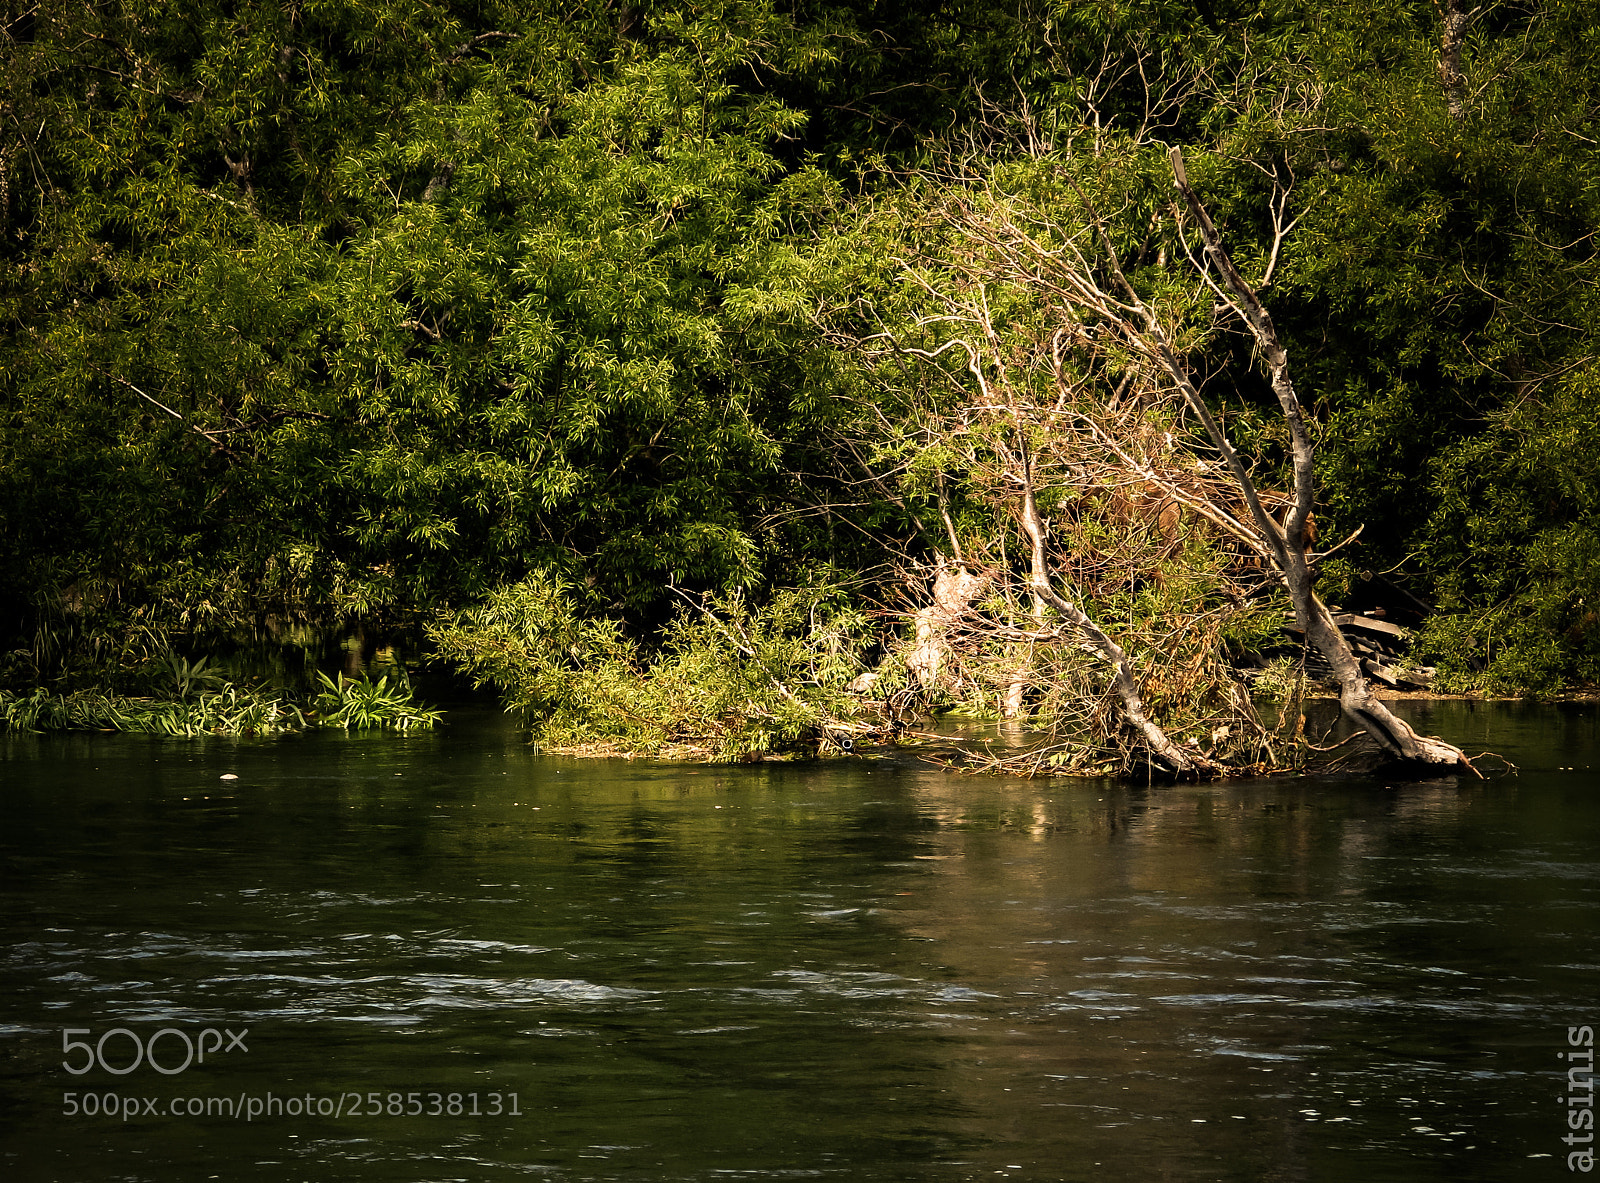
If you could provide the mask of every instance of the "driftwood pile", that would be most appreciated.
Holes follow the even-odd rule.
[[[1372,614],[1337,613],[1331,617],[1359,661],[1362,672],[1373,682],[1388,689],[1407,690],[1422,690],[1430,687],[1436,672],[1434,668],[1413,666],[1404,660],[1409,644],[1409,633],[1405,628]],[[1285,638],[1293,643],[1293,651],[1286,647],[1277,651],[1281,655],[1293,655],[1303,651],[1307,676],[1318,681],[1334,680],[1334,672],[1325,658],[1312,646],[1304,646],[1304,633],[1292,619],[1284,627]]]

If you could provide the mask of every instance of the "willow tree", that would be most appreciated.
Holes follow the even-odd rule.
[[[342,0],[312,7],[199,0],[179,18],[163,3],[82,5],[46,0],[0,29],[0,213],[0,407],[0,629],[33,654],[0,669],[0,680],[51,678],[74,660],[105,674],[169,645],[226,646],[238,635],[318,636],[348,624],[396,631],[542,569],[558,571],[599,609],[659,619],[672,582],[701,589],[749,586],[781,544],[759,527],[764,503],[791,482],[783,457],[827,403],[797,377],[790,310],[772,277],[790,268],[783,238],[824,185],[805,171],[791,178],[776,153],[805,116],[759,89],[762,77],[826,66],[826,48],[762,0],[638,7],[622,37],[614,6]]]

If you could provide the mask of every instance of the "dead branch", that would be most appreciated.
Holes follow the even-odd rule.
[[[1288,357],[1266,307],[1235,267],[1205,207],[1189,183],[1179,147],[1169,152],[1175,186],[1199,227],[1207,259],[1229,294],[1229,306],[1248,327],[1268,368],[1271,384],[1290,429],[1294,479],[1293,503],[1282,530],[1266,516],[1243,465],[1229,464],[1270,539],[1275,560],[1295,607],[1297,623],[1332,668],[1340,686],[1341,707],[1346,715],[1361,726],[1389,758],[1425,767],[1460,766],[1480,776],[1463,751],[1437,738],[1420,736],[1376,698],[1352,650],[1315,591],[1307,559],[1304,530],[1314,499],[1313,449],[1302,408],[1291,379]],[[1218,449],[1231,457],[1232,451],[1212,416],[1201,415]],[[1164,344],[1157,351],[1164,361],[1177,359]],[[1180,383],[1188,395],[1193,384]]]

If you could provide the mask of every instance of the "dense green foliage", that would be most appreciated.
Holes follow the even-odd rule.
[[[1333,594],[1363,595],[1359,571],[1378,571],[1436,609],[1422,643],[1458,686],[1545,690],[1600,677],[1597,401],[1597,21],[1588,7],[1552,0],[1486,5],[1470,27],[1459,118],[1441,84],[1436,6],[1317,0],[957,0],[893,7],[866,0],[534,3],[344,0],[321,4],[40,0],[7,7],[0,63],[0,683],[134,689],[159,655],[337,636],[349,628],[419,646],[430,623],[438,651],[575,737],[629,669],[660,697],[716,683],[712,667],[740,670],[691,733],[715,737],[735,699],[764,702],[776,747],[811,728],[717,633],[784,588],[849,578],[893,599],[886,563],[937,554],[941,473],[958,513],[987,513],[969,477],[930,454],[887,483],[883,457],[919,447],[906,398],[823,331],[819,310],[852,310],[861,332],[916,311],[896,267],[915,250],[903,208],[1027,158],[1102,208],[1131,269],[1170,287],[1193,359],[1263,473],[1282,463],[1283,439],[1243,342],[1207,324],[1171,220],[1161,144],[1180,142],[1243,267],[1267,274],[1274,189],[1292,220],[1267,292],[1318,420],[1325,535],[1364,534],[1329,570]],[[778,600],[769,629],[781,684],[818,652]],[[535,645],[509,666],[495,647],[529,624],[562,630],[568,657]],[[680,614],[679,589],[721,597],[723,626]],[[637,734],[604,724],[643,747],[676,742],[656,722]]]
[[[528,718],[538,739],[555,749],[584,750],[603,740],[603,750],[648,755],[694,755],[729,761],[851,745],[856,704],[845,693],[846,684],[866,670],[862,659],[874,643],[866,621],[831,590],[781,592],[755,612],[736,599],[689,608],[672,619],[654,652],[645,654],[614,619],[581,617],[570,589],[544,574],[491,593],[488,599],[429,629],[438,651],[480,683],[502,688],[509,708]]]
[[[548,565],[592,590],[594,604],[648,612],[669,578],[713,587],[749,585],[764,558],[758,512],[789,483],[783,442],[827,413],[825,397],[794,363],[784,234],[827,187],[805,174],[784,179],[767,151],[801,116],[725,80],[760,56],[798,67],[818,52],[789,30],[765,40],[769,14],[714,11],[653,20],[649,45],[545,13],[332,5],[311,16],[264,6],[199,10],[168,24],[168,8],[40,11],[11,61],[33,106],[11,162],[13,232],[7,255],[4,481],[6,615],[45,675],[68,659],[134,660],[172,634],[286,633],[301,623],[363,620],[392,628]]]

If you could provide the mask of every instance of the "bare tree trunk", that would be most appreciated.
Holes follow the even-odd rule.
[[[1461,64],[1467,30],[1480,9],[1464,10],[1461,0],[1433,0],[1439,13],[1441,27],[1440,38],[1439,75],[1444,92],[1450,117],[1455,120],[1463,119],[1466,109],[1466,86]]]
[[[617,22],[617,36],[619,41],[628,40],[636,38],[638,31],[640,12],[640,6],[632,0],[623,0],[619,7]]]
[[[915,616],[915,645],[906,660],[907,669],[924,689],[933,689],[941,683],[951,650],[946,639],[947,630],[956,623],[987,585],[986,578],[971,572],[958,561],[952,564],[941,560],[934,582],[932,603],[920,609]]]
[[[1035,662],[1034,641],[1014,643],[1010,650],[1015,658],[1015,664],[1002,699],[1001,718],[1008,720],[1017,719],[1023,715],[1027,690],[1035,678],[1034,666]],[[1034,589],[1031,593],[1032,606],[1031,619],[1033,631],[1041,636],[1046,632],[1045,601]]]
[[[1227,459],[1289,591],[1299,626],[1329,663],[1339,683],[1341,707],[1392,759],[1425,766],[1460,766],[1477,773],[1463,752],[1437,738],[1419,736],[1375,697],[1349,645],[1316,593],[1306,554],[1306,525],[1314,499],[1313,449],[1302,408],[1291,379],[1287,354],[1277,335],[1272,319],[1256,292],[1235,268],[1211,219],[1187,179],[1180,148],[1169,149],[1175,185],[1198,224],[1207,256],[1221,278],[1224,298],[1249,327],[1266,362],[1273,388],[1290,430],[1294,479],[1293,499],[1281,528],[1265,511],[1248,474],[1187,376],[1179,381],[1215,445]]]

